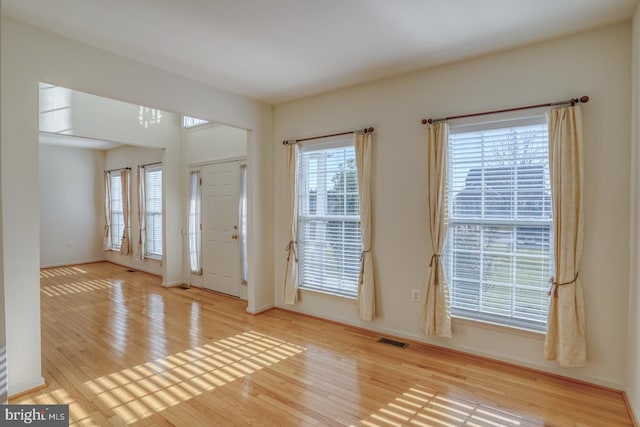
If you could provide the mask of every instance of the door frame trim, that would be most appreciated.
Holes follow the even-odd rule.
[[[206,161],[194,163],[190,163],[188,166],[188,170],[205,166],[210,165],[222,163],[232,162],[239,161],[241,166],[247,164],[247,156],[235,156],[237,157],[232,157],[220,159]]]

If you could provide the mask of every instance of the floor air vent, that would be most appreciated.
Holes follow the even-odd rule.
[[[127,269],[126,271],[132,273],[136,271],[132,269]]]
[[[398,347],[402,348],[406,348],[409,344],[402,342],[386,338],[382,338],[378,339],[377,343],[378,342]]]

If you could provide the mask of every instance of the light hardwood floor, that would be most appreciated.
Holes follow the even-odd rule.
[[[414,343],[403,349],[376,342],[377,334],[274,309],[256,317],[245,313],[245,302],[197,289],[161,288],[158,277],[106,263],[41,270],[43,369],[48,388],[13,399],[12,403],[69,403],[72,425],[206,426],[253,425],[314,426],[324,425],[403,426],[628,426],[632,424],[620,393],[535,372]]]

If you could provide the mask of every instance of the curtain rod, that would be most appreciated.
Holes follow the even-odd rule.
[[[155,163],[151,163],[140,165],[137,166],[139,167],[145,167],[157,165],[164,163],[162,162],[153,162]]]
[[[538,108],[545,107],[566,105],[569,104],[573,106],[579,103],[585,103],[589,101],[589,96],[583,96],[579,98],[573,98],[568,100],[541,104],[518,107],[506,109],[482,112],[447,117],[432,119],[422,119],[422,124],[432,124],[438,122],[455,119],[480,116],[499,113],[503,113]]]
[[[370,127],[359,130],[345,132],[326,135],[317,136],[304,138],[295,140],[283,141],[283,145],[295,144],[299,142],[331,137],[345,135],[362,132],[363,133],[374,133],[374,127]]]
[[[103,171],[106,173],[119,171],[126,170],[131,170],[131,168],[129,167],[123,167],[125,168],[120,168],[108,170]]]

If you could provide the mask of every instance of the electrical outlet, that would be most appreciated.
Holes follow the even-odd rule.
[[[411,301],[415,302],[419,301],[420,293],[418,289],[412,289],[411,294]]]

